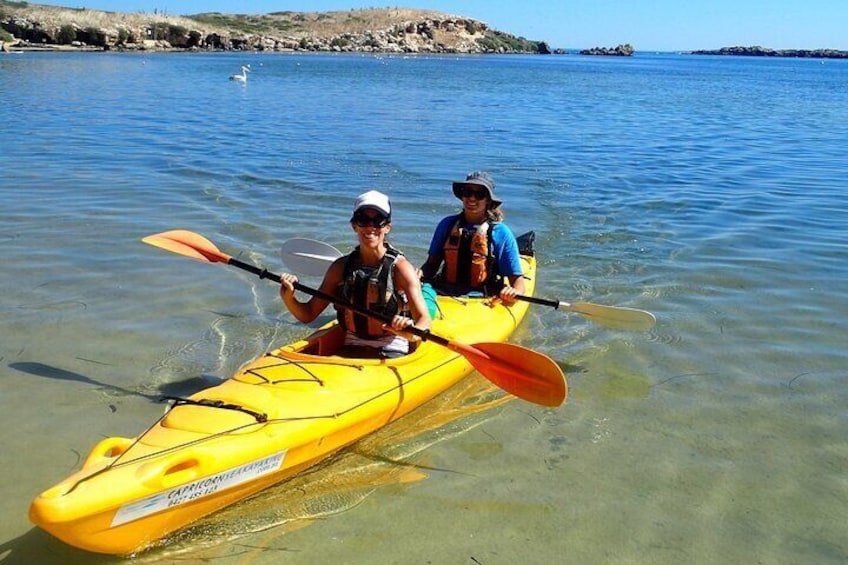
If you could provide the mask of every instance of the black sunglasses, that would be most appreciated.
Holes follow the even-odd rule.
[[[371,217],[366,215],[353,215],[352,223],[358,227],[362,228],[369,227],[382,228],[389,224],[389,220],[385,216],[379,215]]]
[[[464,198],[472,197],[476,199],[480,200],[484,199],[488,197],[488,192],[484,189],[479,189],[463,188],[460,195]]]

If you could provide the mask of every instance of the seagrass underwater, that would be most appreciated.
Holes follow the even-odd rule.
[[[230,563],[316,562],[549,562],[566,553],[577,562],[620,561],[765,562],[843,562],[848,550],[842,521],[846,419],[846,270],[843,141],[848,133],[846,62],[638,54],[625,60],[584,57],[415,57],[255,54],[89,55],[63,53],[0,58],[3,194],[2,339],[0,393],[6,454],[0,510],[0,561],[45,563],[100,562],[33,527],[26,514],[33,497],[80,467],[94,444],[109,436],[136,437],[163,415],[159,396],[185,396],[222,382],[264,352],[310,333],[284,310],[275,287],[244,271],[197,266],[140,243],[143,236],[178,228],[204,234],[239,260],[280,273],[282,243],[295,238],[314,238],[347,253],[355,240],[347,222],[353,197],[372,187],[392,196],[392,242],[420,265],[437,219],[459,210],[450,183],[475,169],[493,172],[509,225],[517,234],[535,230],[538,265],[534,295],[651,311],[658,323],[646,332],[608,328],[580,315],[533,304],[509,342],[551,357],[568,375],[569,403],[555,409],[507,399],[478,374],[315,470],[197,524],[136,559],[142,563],[187,557]],[[227,77],[249,63],[248,83],[235,84]],[[303,284],[316,288],[319,278],[304,276]]]

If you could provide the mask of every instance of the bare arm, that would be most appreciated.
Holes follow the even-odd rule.
[[[330,304],[327,300],[313,295],[307,302],[301,302],[295,297],[294,284],[298,280],[296,276],[285,273],[281,275],[280,295],[287,308],[300,322],[309,323],[316,319],[326,308]],[[323,293],[335,296],[343,274],[345,257],[335,260],[326,273],[319,289]]]

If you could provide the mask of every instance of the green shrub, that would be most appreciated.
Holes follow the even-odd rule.
[[[168,30],[168,24],[164,22],[154,22],[151,28],[152,34],[152,39],[159,40],[166,39],[167,34]]]
[[[84,31],[87,36],[85,42],[89,45],[103,46],[106,42],[106,38],[105,33],[101,29],[91,26],[92,27],[87,27]]]
[[[74,27],[69,24],[64,24],[60,29],[57,35],[57,42],[60,44],[70,44],[76,40],[76,31]]]
[[[168,40],[185,37],[188,31],[185,27],[171,24],[167,29],[167,36]]]
[[[486,50],[494,52],[503,49],[508,52],[531,53],[538,53],[538,43],[526,39],[522,37],[517,37],[501,32],[497,32],[487,31],[482,39],[478,40],[478,44]]]

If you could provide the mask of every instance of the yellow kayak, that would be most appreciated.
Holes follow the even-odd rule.
[[[438,343],[423,341],[409,356],[388,360],[352,359],[331,355],[344,336],[334,321],[303,340],[279,348],[248,364],[226,382],[183,399],[174,399],[172,408],[157,422],[136,438],[113,437],[101,441],[89,454],[80,470],[35,498],[28,513],[33,523],[70,545],[94,552],[123,555],[135,553],[154,544],[157,540],[213,512],[241,500],[308,468],[340,449],[412,411],[474,370],[468,358]],[[439,314],[433,322],[432,333],[461,343],[504,342],[521,322],[529,303],[520,301],[509,307],[480,298],[438,297]],[[533,294],[536,264],[534,257],[522,256],[528,295]]]

